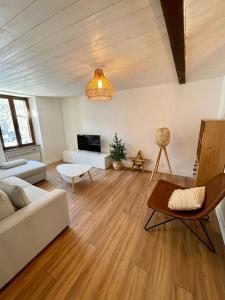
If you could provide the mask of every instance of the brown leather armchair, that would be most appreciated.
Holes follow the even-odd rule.
[[[180,220],[210,251],[215,252],[215,249],[211,240],[203,223],[204,221],[209,219],[209,215],[220,202],[224,199],[225,195],[225,174],[221,173],[215,177],[205,184],[206,190],[205,200],[201,209],[192,211],[179,211],[171,210],[168,206],[168,201],[170,197],[174,190],[179,189],[186,189],[183,187],[161,180],[158,182],[150,197],[148,201],[148,207],[154,210],[153,211],[145,226],[145,230],[149,230],[160,225],[164,224],[173,220]],[[184,220],[189,220],[198,221],[204,232],[208,240],[209,244],[204,241]],[[167,215],[171,217],[171,218],[165,221],[155,225],[149,226],[151,220],[156,211]]]

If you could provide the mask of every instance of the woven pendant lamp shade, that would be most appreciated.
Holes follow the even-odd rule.
[[[86,94],[89,99],[95,101],[104,101],[111,100],[114,94],[113,86],[112,85],[110,81],[105,77],[102,69],[96,69],[94,75],[93,79],[87,84],[86,90]]]

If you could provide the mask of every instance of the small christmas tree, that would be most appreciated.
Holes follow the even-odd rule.
[[[124,143],[122,143],[122,139],[118,139],[117,133],[116,132],[111,145],[110,143],[110,153],[113,161],[118,162],[122,160],[122,159],[126,159],[126,148]]]

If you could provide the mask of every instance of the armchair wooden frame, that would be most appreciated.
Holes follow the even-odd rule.
[[[176,189],[184,189],[186,188],[161,180],[158,182],[150,197],[148,201],[148,207],[154,209],[150,216],[145,226],[145,230],[149,230],[158,226],[165,224],[174,220],[178,220],[182,222],[186,228],[190,230],[192,234],[196,236],[200,242],[206,246],[211,252],[215,253],[215,248],[203,223],[209,219],[209,213],[213,211],[216,206],[222,201],[225,196],[225,174],[223,173],[216,176],[207,183],[206,184],[206,194],[204,203],[201,209],[192,211],[173,211],[168,208],[168,201],[172,193]],[[197,221],[201,227],[207,239],[208,243],[203,240],[185,221]],[[167,220],[151,226],[149,226],[151,220],[156,211],[166,215],[170,216],[171,218]]]

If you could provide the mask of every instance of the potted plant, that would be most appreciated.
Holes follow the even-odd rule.
[[[123,168],[122,159],[126,159],[126,149],[125,145],[122,141],[122,139],[119,139],[117,135],[117,133],[116,132],[112,142],[109,147],[110,147],[110,153],[113,161],[113,165],[114,169],[119,170]]]

